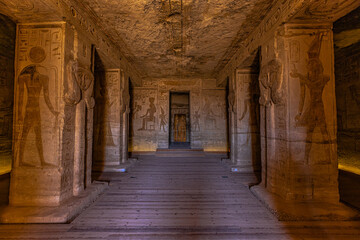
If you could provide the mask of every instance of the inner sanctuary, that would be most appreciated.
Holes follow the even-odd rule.
[[[0,239],[154,239],[159,240],[184,239],[277,239],[359,239],[360,233],[360,0],[0,0]]]

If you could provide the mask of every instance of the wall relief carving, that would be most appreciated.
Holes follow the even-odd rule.
[[[28,163],[24,161],[24,155],[25,145],[27,141],[27,137],[31,129],[34,129],[36,145],[41,166],[54,166],[54,165],[45,161],[44,157],[41,120],[40,105],[40,97],[41,91],[43,91],[43,95],[47,108],[55,117],[55,127],[59,113],[54,108],[49,97],[49,82],[50,80],[48,72],[53,70],[55,78],[57,78],[57,67],[47,67],[40,65],[46,58],[46,51],[41,47],[37,46],[31,48],[29,52],[29,60],[34,64],[31,64],[22,69],[17,79],[18,97],[17,125],[20,126],[18,140],[19,138],[19,144],[17,149],[18,153],[19,165],[36,167],[37,165]],[[57,79],[51,79],[53,80],[57,83]]]
[[[259,101],[260,105],[267,106],[274,104],[282,104],[284,96],[282,89],[283,77],[283,66],[279,59],[272,59],[265,65],[261,67],[259,78],[260,92],[260,97]]]
[[[297,71],[295,67],[290,74],[291,77],[300,79],[300,88],[301,92],[298,113],[295,118],[296,126],[298,127],[302,126],[306,127],[307,133],[306,142],[305,157],[308,162],[312,143],[312,139],[313,133],[316,127],[320,127],[324,142],[329,143],[330,137],[326,124],[324,106],[322,98],[324,89],[326,85],[330,80],[329,76],[324,74],[324,68],[322,62],[319,57],[321,48],[323,33],[317,33],[310,46],[307,52],[308,58],[306,67],[307,69],[307,74],[302,74]],[[305,105],[305,98],[308,97],[309,101]],[[330,147],[328,152],[331,153]]]
[[[85,100],[86,104],[89,109],[93,109],[95,105],[95,100],[92,95],[93,95],[93,89],[89,86],[93,86],[94,76],[91,71],[86,68],[80,67],[76,60],[70,60],[66,67],[68,77],[65,83],[64,101],[70,105],[75,105],[79,103],[82,99]]]
[[[154,103],[155,99],[156,98],[150,97],[149,100],[149,106],[145,114],[139,118],[142,118],[142,127],[137,130],[151,130],[151,131],[155,130],[155,116],[156,108]]]

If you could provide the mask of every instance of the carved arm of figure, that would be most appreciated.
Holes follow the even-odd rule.
[[[293,78],[299,78],[300,82],[300,99],[298,108],[298,112],[296,116],[295,117],[295,121],[296,123],[299,122],[301,116],[303,111],[305,100],[306,87],[305,84],[307,80],[307,78],[303,75],[297,72],[296,68],[294,65],[294,69],[290,74],[290,76]]]
[[[20,75],[18,79],[18,86],[19,90],[18,105],[17,103],[18,107],[17,117],[18,119],[20,127],[21,126],[24,120],[24,117],[22,113],[23,101],[25,87],[24,89],[25,81],[25,79],[23,79],[29,76],[22,76]]]
[[[149,116],[150,112],[150,109],[148,109],[145,114],[140,117],[141,118],[143,118]]]
[[[244,108],[245,106],[244,112],[243,110],[241,117],[240,115],[239,121],[243,120],[244,116],[245,117],[248,110],[248,107],[250,100],[244,100],[244,106],[245,104]]]
[[[51,103],[49,96],[49,89],[48,85],[49,83],[49,79],[48,77],[44,75],[40,75],[39,77],[41,80],[43,87],[44,98],[47,106],[52,114],[57,117],[59,113],[60,112],[55,111],[53,105]]]

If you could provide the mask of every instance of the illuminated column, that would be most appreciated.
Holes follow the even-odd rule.
[[[234,121],[235,129],[234,163],[236,164],[236,171],[241,172],[252,172],[260,170],[259,142],[259,108],[258,101],[259,97],[258,78],[258,74],[254,73],[249,69],[243,69],[241,70],[236,70],[236,113]]]
[[[123,93],[121,85],[121,69],[107,69],[102,72],[96,73],[95,99],[96,103],[95,129],[94,140],[94,168],[98,171],[105,171],[120,165],[122,158],[122,137],[123,133],[122,124],[124,111],[123,110]]]
[[[287,24],[276,33],[274,37],[261,47],[261,69],[259,79],[260,88],[261,120],[262,177],[262,185],[267,191],[275,194],[286,200],[297,201],[312,200],[326,202],[339,202],[336,139],[336,114],[334,74],[333,41],[331,25],[327,24],[311,24],[305,25]]]
[[[18,206],[57,206],[74,195],[78,195],[91,184],[92,149],[93,129],[93,109],[95,102],[93,96],[94,77],[91,68],[91,41],[83,35],[78,34],[76,30],[64,22],[50,23],[22,24],[18,26],[17,35],[16,54],[14,120],[14,166],[11,177],[10,192],[10,204]],[[82,50],[79,55],[79,45]]]
[[[65,103],[62,98],[63,84],[64,61],[65,57],[64,52],[65,46],[64,37],[67,24],[60,22],[49,24],[35,24],[19,25],[17,32],[15,81],[14,126],[14,163],[11,177],[10,200],[10,205],[33,206],[53,206],[72,196],[72,175],[71,162],[73,158],[73,147],[64,152],[62,147],[66,147],[66,128]]]

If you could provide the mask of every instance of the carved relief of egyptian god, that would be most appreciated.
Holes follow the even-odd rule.
[[[259,104],[265,106],[269,106],[272,104],[279,104],[283,102],[284,95],[282,90],[283,78],[283,68],[282,64],[279,59],[276,58],[269,61],[266,65],[262,66],[259,77],[260,95]]]
[[[79,103],[83,99],[85,100],[86,104],[89,109],[93,109],[95,105],[95,100],[92,95],[93,95],[93,91],[94,77],[91,71],[85,68],[79,66],[78,62],[75,60],[70,60],[66,68],[68,78],[65,82],[65,88],[64,101],[69,105],[75,105]]]

